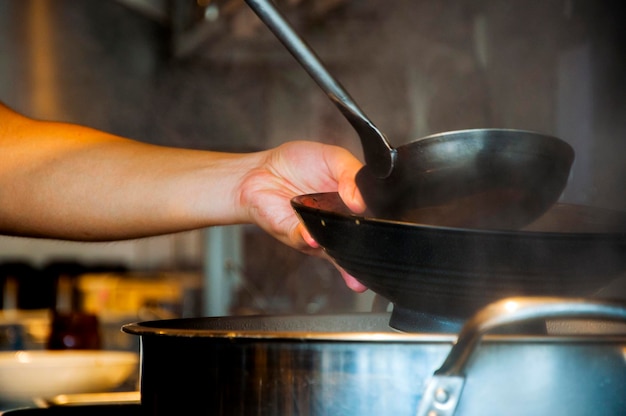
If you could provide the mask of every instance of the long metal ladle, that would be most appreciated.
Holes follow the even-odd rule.
[[[385,136],[364,113],[338,81],[330,74],[315,53],[294,30],[279,11],[275,8],[271,1],[263,0],[245,0],[260,18],[272,31],[323,90],[357,132],[360,138],[363,149],[365,161],[377,178],[386,178],[393,169],[396,157],[396,151],[391,146]]]
[[[294,30],[270,0],[245,0],[252,9],[326,93],[359,135],[363,149],[365,165],[355,177],[358,187],[371,213],[381,218],[462,227],[505,228],[519,228],[531,222],[546,211],[559,197],[566,185],[574,155],[573,149],[560,139],[532,132],[517,130],[481,129],[444,133],[423,138],[397,148],[392,147],[385,136],[364,113],[336,79],[329,73],[316,55]]]

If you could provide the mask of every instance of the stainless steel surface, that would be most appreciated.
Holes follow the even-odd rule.
[[[601,319],[626,322],[626,304],[621,304],[582,299],[549,298],[509,298],[489,305],[481,310],[465,324],[455,344],[444,362],[428,383],[417,413],[418,416],[446,416],[453,415],[461,398],[466,376],[471,374],[467,369],[471,358],[484,335],[495,329],[511,325],[530,321],[565,318],[570,319]],[[542,408],[541,414],[556,414],[562,412],[562,398],[555,396],[549,408]],[[500,403],[499,408],[504,409],[509,403]]]
[[[172,412],[204,412],[219,415],[376,415],[415,415],[419,405],[424,398],[428,382],[455,348],[466,348],[460,337],[442,334],[407,334],[393,331],[386,324],[389,314],[361,314],[326,316],[264,316],[209,318],[148,322],[126,325],[123,330],[141,337],[143,351],[142,364],[142,405],[147,414],[156,415]],[[462,394],[455,399],[450,392],[435,388],[437,400],[448,403],[458,400],[458,408],[448,414],[463,415],[593,414],[614,415],[626,412],[626,362],[625,357],[626,335],[567,335],[551,336],[493,335],[481,333],[479,345],[471,350],[471,359],[466,362],[457,382],[463,377]],[[605,304],[565,299],[509,299],[477,319],[482,330],[510,320],[534,319],[546,316],[567,316],[566,309],[574,304],[575,316],[607,317],[624,320],[626,309]],[[518,315],[505,309],[513,301],[524,306]]]
[[[528,298],[509,298],[488,305],[472,317],[464,326],[453,349],[444,363],[435,374],[441,375],[462,376],[466,365],[471,355],[482,337],[487,333],[495,329],[517,323],[536,320],[559,319],[603,319],[613,321],[626,321],[626,309],[624,304],[612,304],[607,301],[591,300],[582,298],[576,299],[552,298],[548,297]]]

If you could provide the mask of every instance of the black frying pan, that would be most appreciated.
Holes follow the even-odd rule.
[[[416,313],[453,320],[463,320],[488,303],[508,296],[589,296],[626,270],[626,213],[576,205],[556,204],[538,220],[522,231],[499,231],[438,226],[431,211],[422,224],[386,220],[352,214],[335,192],[294,197],[291,204],[313,237],[339,265],[372,290],[394,304],[391,325],[409,331]]]

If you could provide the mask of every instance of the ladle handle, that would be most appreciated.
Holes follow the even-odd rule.
[[[376,127],[339,83],[327,70],[315,53],[302,38],[298,35],[280,12],[273,4],[271,0],[245,0],[248,5],[283,44],[329,97],[356,131],[360,138],[366,163],[375,176],[383,178],[390,174],[395,160],[395,151],[390,145],[384,134]]]

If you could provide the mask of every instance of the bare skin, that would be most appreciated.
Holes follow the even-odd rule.
[[[253,223],[287,245],[312,255],[324,256],[322,251],[299,221],[290,205],[290,199],[294,196],[307,193],[337,191],[349,208],[360,213],[366,208],[353,179],[362,163],[345,149],[315,142],[295,141],[261,152],[238,154],[184,149],[147,144],[74,124],[40,121],[23,116],[0,103],[0,234],[80,241],[113,241],[158,235],[220,225]],[[340,269],[348,287],[360,293],[367,288]]]

